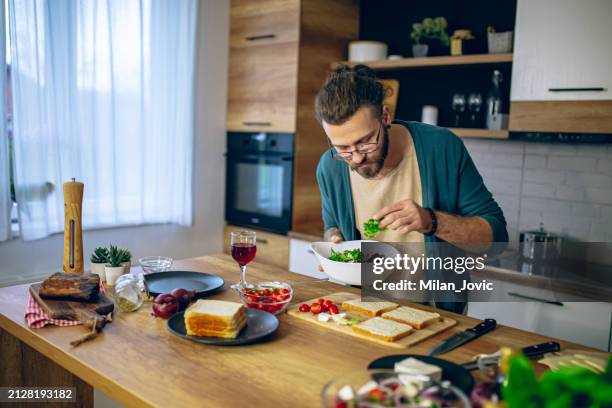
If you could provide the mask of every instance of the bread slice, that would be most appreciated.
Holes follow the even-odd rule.
[[[215,300],[206,300],[200,299],[189,307],[185,312],[184,317],[186,330],[188,335],[230,338],[235,338],[247,323],[244,306],[239,303]]]
[[[417,359],[410,357],[395,363],[394,367],[394,371],[398,373],[406,374],[411,375],[424,375],[436,380],[440,382],[442,375],[442,369],[438,366],[426,363]]]
[[[353,330],[359,333],[371,336],[385,341],[392,342],[401,339],[409,334],[414,330],[410,326],[390,320],[384,319],[380,317],[374,317],[374,318],[366,320],[356,325],[352,326]]]
[[[381,317],[402,323],[407,324],[416,329],[421,329],[435,322],[440,321],[441,317],[438,313],[429,312],[405,306],[398,307],[399,308],[383,313]]]
[[[342,303],[342,308],[346,310],[351,310],[368,315],[373,317],[378,316],[385,312],[392,310],[398,307],[398,304],[391,302],[386,301],[370,302],[364,302],[359,299],[355,299],[353,300],[349,300]]]

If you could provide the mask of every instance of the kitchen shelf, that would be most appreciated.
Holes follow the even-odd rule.
[[[360,64],[364,64],[376,70],[392,70],[425,67],[465,65],[488,64],[511,63],[513,59],[513,53],[500,53],[498,54],[480,54],[456,56],[438,56],[418,58],[406,58],[395,60],[381,60],[361,62],[351,62],[349,61],[335,62],[331,64],[333,68],[341,64],[350,66],[354,66]]]
[[[509,130],[496,130],[476,128],[447,128],[450,130],[456,135],[460,137],[467,138],[477,138],[500,139],[509,139]]]

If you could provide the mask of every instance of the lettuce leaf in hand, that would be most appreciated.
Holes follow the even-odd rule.
[[[363,229],[364,233],[364,238],[369,239],[373,238],[381,232],[387,230],[387,228],[380,228],[380,220],[369,219],[369,220],[364,223]]]

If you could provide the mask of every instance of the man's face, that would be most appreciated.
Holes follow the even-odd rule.
[[[386,125],[371,106],[361,106],[350,119],[339,125],[332,125],[323,121],[323,127],[331,143],[338,153],[347,152],[352,152],[352,158],[348,163],[352,171],[355,171],[364,178],[375,178],[379,173],[387,156],[388,150],[388,133]],[[378,144],[375,151],[366,154],[362,154],[357,151],[358,146],[364,143],[376,143],[378,136]]]

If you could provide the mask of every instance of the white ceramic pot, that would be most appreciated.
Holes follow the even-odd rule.
[[[363,62],[368,61],[383,60],[387,58],[387,53],[388,49],[386,43],[375,41],[353,41],[349,43],[349,60],[355,62]]]
[[[124,272],[125,274],[129,274],[131,271],[131,261],[129,261],[121,263],[121,266],[124,267]]]
[[[106,282],[105,264],[103,263],[92,263],[91,266],[91,273],[98,275],[99,275],[102,282]]]
[[[124,266],[115,267],[109,266],[105,266],[106,281],[107,285],[112,286],[114,286],[115,282],[119,277],[123,275],[125,270]]]

